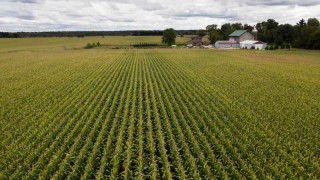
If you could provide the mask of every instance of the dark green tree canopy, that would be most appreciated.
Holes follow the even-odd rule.
[[[206,25],[206,30],[211,31],[209,30],[216,29],[217,29],[217,25],[216,24],[212,24],[207,26]]]
[[[214,44],[217,40],[221,40],[222,38],[222,36],[219,30],[217,29],[211,29],[209,32],[209,42],[210,40],[211,44]]]
[[[253,26],[246,24],[244,24],[243,27],[243,29],[249,31],[247,32],[252,32],[254,28]]]
[[[205,30],[198,30],[197,33],[198,36],[202,38],[202,36],[203,38],[206,34]]]
[[[175,44],[176,34],[175,30],[172,28],[167,28],[169,29],[165,29],[163,33],[162,42],[170,46],[174,44]]]
[[[301,19],[297,24],[297,26],[301,28],[306,26],[306,23],[304,19]]]
[[[307,24],[309,26],[314,26],[319,27],[320,25],[320,23],[318,19],[316,18],[309,18]]]

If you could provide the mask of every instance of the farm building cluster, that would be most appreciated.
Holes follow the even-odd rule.
[[[216,41],[215,45],[213,45],[217,48],[242,48],[253,49],[251,48],[262,50],[266,48],[267,44],[261,41],[258,41],[257,38],[257,31],[255,30],[251,33],[246,30],[237,30],[235,31],[229,35],[229,40],[227,41]]]
[[[229,35],[229,40],[220,40],[215,42],[214,46],[215,48],[224,49],[236,49],[240,48],[249,49],[256,49],[263,50],[267,47],[267,43],[260,41],[257,40],[257,31],[255,30],[251,33],[246,30],[237,30],[235,31]],[[187,47],[197,47],[204,46],[204,44],[201,37],[195,36],[197,37],[192,37],[190,41],[188,43]]]

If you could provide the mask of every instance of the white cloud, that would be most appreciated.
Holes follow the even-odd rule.
[[[272,18],[281,23],[289,23],[294,24],[300,20],[312,17],[320,18],[320,0],[268,0],[270,1],[258,0],[254,1],[250,0],[235,1],[227,0],[167,0],[160,1],[156,0],[93,0],[89,1],[85,0],[1,0],[0,5],[0,31],[50,31],[73,30],[138,30],[136,29],[146,30],[163,29],[168,27],[172,27],[176,29],[197,29],[204,28],[209,24],[216,24],[220,25],[229,22],[239,22],[253,24]]]

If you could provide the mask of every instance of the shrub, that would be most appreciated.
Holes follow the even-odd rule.
[[[270,46],[270,50],[274,50],[273,46]]]
[[[290,45],[288,45],[290,44],[286,45],[286,49],[290,49]]]
[[[275,50],[279,49],[279,48],[276,44],[274,48]]]
[[[153,43],[141,43],[139,44],[133,44],[132,46],[136,48],[141,48],[156,47],[160,45]]]
[[[101,45],[100,42],[97,42],[97,46],[100,46]]]
[[[84,47],[87,49],[93,48],[94,46],[89,43],[86,43],[88,44]]]
[[[246,46],[245,49],[248,49]]]
[[[265,49],[265,50],[269,50],[269,49],[268,45]]]
[[[281,49],[285,49],[285,45],[281,45]]]
[[[250,49],[254,50],[256,48],[253,46],[252,45]]]

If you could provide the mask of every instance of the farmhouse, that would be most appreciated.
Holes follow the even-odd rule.
[[[260,49],[261,50],[266,48],[267,44],[263,42],[259,41],[257,41],[257,30],[254,30],[253,33],[251,33],[246,30],[237,30],[235,31],[229,35],[229,40],[221,41],[216,41],[215,46],[217,48],[243,48],[247,47],[249,50],[252,46],[256,49]]]
[[[203,44],[203,42],[201,37],[199,36],[195,36],[190,38],[192,39],[188,42],[187,47],[191,47],[204,45]]]

